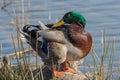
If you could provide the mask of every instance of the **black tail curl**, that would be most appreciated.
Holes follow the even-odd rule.
[[[27,35],[31,35],[31,37],[36,38],[40,36],[39,34],[37,37],[37,31],[39,31],[40,30],[39,25],[25,25],[23,28],[23,32],[29,34]],[[31,28],[33,29],[30,29]]]

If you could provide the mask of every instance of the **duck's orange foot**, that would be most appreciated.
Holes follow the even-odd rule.
[[[63,71],[57,72],[59,71],[55,71],[53,72],[55,77],[60,77],[65,75]]]
[[[74,69],[70,68],[66,67],[68,68],[63,69],[67,72],[70,72],[76,74],[77,73]]]

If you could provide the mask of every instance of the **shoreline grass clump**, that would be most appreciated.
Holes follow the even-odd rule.
[[[107,40],[105,35],[105,31],[102,31],[101,34],[102,34],[101,43],[101,50],[102,54],[101,52],[101,58],[99,57],[94,56],[96,55],[96,54],[93,48],[91,51],[92,54],[91,55],[93,60],[94,66],[93,73],[92,74],[93,80],[111,80],[113,76],[114,73],[113,68],[114,65],[113,62],[115,50],[115,39],[111,37],[107,38],[109,39]]]

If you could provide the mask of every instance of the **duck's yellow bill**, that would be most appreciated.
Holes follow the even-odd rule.
[[[58,21],[60,22],[55,23],[52,27],[53,28],[59,27],[60,26],[64,24],[65,22],[62,20]]]

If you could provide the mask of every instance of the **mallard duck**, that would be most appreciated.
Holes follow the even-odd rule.
[[[69,28],[68,26],[67,31],[63,32],[65,37],[67,41],[66,45],[67,49],[67,52],[66,61],[65,61],[63,66],[64,70],[66,70],[70,72],[73,72],[73,70],[66,67],[66,62],[69,61],[76,61],[81,59],[85,57],[86,55],[87,57],[87,55],[91,49],[93,41],[92,42],[92,37],[90,33],[86,31],[85,32],[85,27],[86,21],[83,15],[78,12],[74,11],[73,11],[66,13],[61,20],[56,23],[52,26],[52,28],[56,28],[60,27],[65,24],[69,24]]]
[[[51,28],[53,29],[46,28],[43,30],[42,31],[40,27],[36,29],[29,29],[29,27],[25,27],[24,26],[23,31],[28,33],[30,35],[29,33],[31,33],[31,39],[31,43],[28,43],[34,48],[32,49],[36,50],[36,40],[38,40],[38,47],[39,53],[38,53],[43,59],[43,61],[47,61],[43,58],[47,58],[46,57],[48,51],[50,55],[53,59],[49,58],[51,59],[47,60],[48,62],[50,64],[52,59],[54,63],[53,72],[55,76],[63,76],[64,74],[65,73],[56,71],[56,64],[62,64],[63,68],[63,70],[69,72],[76,73],[76,71],[72,69],[67,67],[66,64],[69,61],[78,61],[85,57],[89,52],[92,46],[92,38],[90,34],[84,30],[86,22],[84,17],[79,13],[74,11],[66,13],[60,21],[53,25],[51,25]],[[61,30],[61,26],[66,28],[65,30]],[[30,39],[30,37],[28,38],[29,37],[25,35],[28,40]],[[40,33],[36,36],[36,32]],[[64,26],[65,23],[69,25],[65,26],[67,25]],[[60,30],[58,29],[55,28],[60,28]],[[37,36],[38,38],[38,39],[36,38]],[[45,49],[48,48],[48,50]],[[61,60],[60,62],[58,61]]]

